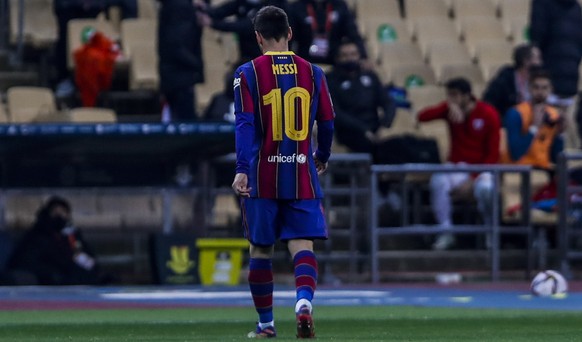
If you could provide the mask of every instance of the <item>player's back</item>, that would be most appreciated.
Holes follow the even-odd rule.
[[[268,52],[239,68],[240,82],[245,82],[248,89],[248,98],[241,93],[242,111],[255,113],[254,119],[256,134],[254,142],[254,155],[251,161],[249,177],[250,187],[255,186],[251,195],[264,198],[276,198],[299,199],[318,198],[322,196],[314,163],[312,159],[311,135],[315,119],[333,120],[333,112],[330,105],[328,110],[319,110],[321,92],[329,99],[324,76],[320,68],[289,52],[272,53]]]

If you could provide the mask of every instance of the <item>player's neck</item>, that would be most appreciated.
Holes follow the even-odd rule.
[[[264,42],[262,46],[262,48],[263,54],[267,52],[284,52],[289,51],[288,45],[288,41],[286,40],[281,39],[279,42],[275,41],[269,42]]]

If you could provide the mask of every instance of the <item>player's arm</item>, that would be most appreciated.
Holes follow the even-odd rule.
[[[236,175],[232,185],[233,189],[238,195],[247,197],[250,196],[250,188],[248,188],[248,175],[250,167],[250,161],[252,157],[252,146],[255,133],[254,118],[254,106],[253,102],[244,73],[237,69],[234,78],[234,89],[235,101],[234,105],[235,109],[235,133],[236,155]]]
[[[331,153],[331,147],[333,139],[334,125],[334,121],[335,115],[330,95],[325,77],[322,72],[318,105],[316,116],[318,126],[317,143],[317,149],[314,154],[314,158],[316,162],[316,166],[319,174],[323,173],[327,167],[327,162]]]
[[[417,118],[418,122],[423,122],[430,121],[438,119],[445,119],[449,111],[449,107],[446,101],[435,106],[429,107],[422,110],[418,113]]]
[[[507,138],[508,150],[511,160],[516,161],[526,154],[531,144],[535,134],[529,131],[524,133],[522,130],[522,119],[520,113],[514,108],[510,108],[505,115],[504,125],[507,133]]]

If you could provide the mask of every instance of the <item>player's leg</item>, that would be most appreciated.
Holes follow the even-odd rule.
[[[259,316],[257,326],[255,331],[249,333],[249,337],[266,338],[275,337],[276,333],[274,324],[273,307],[273,289],[274,291],[272,265],[273,245],[275,241],[276,204],[269,200],[250,198],[241,200],[241,206],[245,235],[251,244],[249,266],[248,281],[255,308]]]
[[[451,191],[469,179],[469,174],[463,173],[437,173],[432,175],[430,182],[431,198],[431,205],[437,224],[446,229],[452,229],[452,208],[450,194]],[[443,233],[438,236],[431,248],[438,250],[444,250],[450,248],[455,242],[455,236],[451,233]]]
[[[324,217],[320,200],[303,200],[301,201],[290,201],[288,206],[282,211],[283,222],[281,235],[281,239],[288,241],[288,248],[293,258],[296,284],[296,297],[297,301],[295,306],[297,325],[297,337],[302,338],[310,338],[315,336],[314,331],[314,326],[312,318],[312,302],[317,283],[318,271],[318,265],[313,249],[313,239],[323,239],[327,238],[327,234]]]

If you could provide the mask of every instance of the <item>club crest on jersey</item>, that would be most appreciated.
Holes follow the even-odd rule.
[[[233,88],[235,88],[239,86],[240,86],[241,78],[239,77],[240,78],[235,78],[233,82]]]
[[[281,154],[268,156],[267,161],[271,163],[295,163],[304,164],[307,160],[307,158],[305,154],[300,154],[298,155],[294,153],[291,155],[283,155]]]
[[[472,125],[474,129],[478,131],[482,129],[484,126],[484,120],[482,119],[475,119],[472,121]]]

